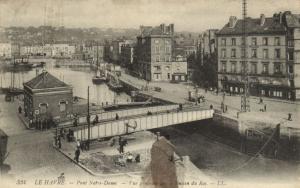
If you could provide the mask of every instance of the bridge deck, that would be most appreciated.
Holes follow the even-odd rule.
[[[173,105],[164,105],[149,107],[145,107],[130,109],[117,110],[104,112],[99,113],[91,115],[91,122],[98,114],[98,117],[100,121],[114,119],[116,116],[117,113],[120,119],[126,117],[130,116],[134,116],[138,115],[147,114],[149,111],[153,113],[162,112],[169,110],[169,111],[177,109],[180,106],[176,104]],[[86,115],[83,115],[78,117],[78,123],[81,124],[87,124],[87,119]],[[62,126],[66,126],[74,124],[73,123],[73,121],[68,121],[64,122],[62,122],[58,125]]]
[[[128,119],[124,119],[113,121],[100,123],[94,126],[91,126],[90,130],[90,140],[98,139],[126,134],[134,132],[153,129],[173,125],[190,122],[206,119],[212,118],[214,110],[202,109],[191,109],[187,111],[173,111],[168,113],[164,113],[152,115],[146,115],[135,117]],[[88,139],[88,126],[87,125],[73,129],[75,138],[83,141]]]

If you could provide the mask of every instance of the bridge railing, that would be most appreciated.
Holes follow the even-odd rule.
[[[96,115],[97,115],[100,121],[103,120],[113,119],[117,117],[116,116],[117,113],[119,118],[123,118],[129,116],[134,116],[142,114],[147,114],[148,112],[155,113],[169,110],[169,111],[177,109],[180,106],[178,105],[163,105],[161,106],[157,106],[140,108],[130,109],[119,110],[104,112],[96,114],[93,114],[91,116],[91,122],[94,118],[95,120]],[[86,115],[84,116],[80,116],[78,119],[79,124],[86,123],[87,123],[87,119]]]
[[[166,113],[154,115],[147,115],[130,119],[126,119],[107,122],[99,124],[90,128],[90,139],[92,140],[121,135],[139,131],[148,130],[173,125],[195,121],[212,118],[214,111],[210,109],[211,110],[204,110],[198,109],[200,110],[188,111],[183,111]],[[78,139],[84,141],[88,139],[88,129],[87,125],[78,128],[73,129],[75,139]]]

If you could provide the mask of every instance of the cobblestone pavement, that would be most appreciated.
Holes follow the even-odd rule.
[[[2,129],[8,136],[26,133],[27,132],[29,132],[25,127],[17,115],[18,112],[17,111],[19,103],[17,99],[14,100],[14,102],[5,102],[4,96],[2,93],[0,96],[0,129]]]
[[[296,123],[300,120],[300,102],[295,102],[283,100],[267,98],[263,98],[263,104],[259,104],[259,98],[255,97],[251,97],[250,100],[251,112],[260,112],[260,109],[263,109],[265,104],[268,113],[276,112],[276,115],[280,115],[283,119],[288,117],[288,113],[292,113],[293,118]],[[162,88],[162,92],[158,92],[152,91],[147,93],[155,97],[159,97],[163,99],[167,99],[179,103],[183,103],[188,102],[188,91],[194,91],[194,87],[185,83],[181,83],[157,82],[149,82],[148,86],[152,87],[158,87]],[[222,100],[223,100],[223,96],[220,92],[218,96],[213,92],[209,91],[205,92],[204,89],[197,90],[202,93],[205,97],[206,101],[199,106],[208,106],[212,104],[215,108],[220,109]],[[233,96],[225,95],[225,103],[228,107],[228,114],[236,117],[237,112],[240,110],[240,106],[241,96],[237,95]],[[138,85],[142,85],[146,86],[147,81],[140,79],[136,78],[127,74],[123,73],[121,77],[133,83],[137,83]],[[266,115],[263,111],[261,114],[262,117]],[[300,128],[300,125],[297,126]]]

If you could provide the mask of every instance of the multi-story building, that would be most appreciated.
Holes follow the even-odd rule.
[[[215,52],[217,47],[216,44],[216,33],[219,31],[216,29],[210,29],[206,31],[202,34],[201,41],[201,47],[202,45],[201,51],[203,55],[210,55]]]
[[[98,63],[103,63],[104,61],[104,45],[102,44],[96,44],[92,46],[92,53],[93,63],[96,64],[98,60]]]
[[[11,43],[0,43],[0,58],[5,58],[3,59],[10,58],[11,58],[12,51],[12,47]]]
[[[112,52],[111,57],[112,57],[111,59],[115,62],[120,62],[121,58],[122,48],[122,46],[126,45],[130,45],[134,44],[135,41],[131,40],[125,40],[121,39],[123,40],[116,40],[112,41]]]
[[[67,44],[44,44],[46,45],[38,44],[25,44],[20,47],[20,55],[23,56],[36,56],[55,57],[68,57],[66,58],[72,57],[72,56],[75,52],[75,46]]]
[[[181,54],[182,56],[187,58],[187,79],[190,80],[192,79],[192,74],[194,73],[195,67],[193,59],[197,56],[197,41],[196,41],[190,37],[189,38],[181,37],[180,38],[180,39],[174,41],[174,53],[177,54]]]
[[[69,58],[72,57],[72,56],[75,52],[75,47],[74,45],[70,45],[65,43],[60,44],[56,43],[58,44],[54,44],[50,45],[52,46],[52,57],[65,57]]]
[[[125,44],[121,46],[121,65],[128,68],[132,68],[132,66],[134,59],[134,51],[135,45],[133,44]]]
[[[242,80],[243,66],[246,62],[249,77],[250,95],[262,96],[286,99],[293,100],[300,99],[300,41],[300,16],[287,12],[276,14],[271,17],[266,17],[262,14],[258,19],[246,18],[246,41],[242,41],[243,32],[242,25],[244,20],[239,20],[235,17],[230,17],[229,22],[217,33],[218,51],[218,87],[228,92],[235,93],[243,93],[244,82]],[[241,46],[246,42],[246,50],[243,52]]]
[[[173,42],[174,27],[173,23],[168,26],[162,24],[157,27],[141,26],[140,28],[141,32],[137,39],[136,53],[137,57],[137,61],[136,72],[143,78],[147,80],[160,81],[172,81],[170,80],[179,81],[186,81],[187,69],[187,65],[186,58],[181,54],[176,54],[173,49]]]

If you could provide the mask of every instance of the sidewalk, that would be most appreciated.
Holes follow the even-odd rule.
[[[155,135],[149,132],[138,132],[133,134],[125,137],[130,139],[125,147],[125,153],[129,152],[133,154],[138,152],[141,156],[141,162],[139,163],[132,162],[125,167],[112,164],[113,159],[119,156],[118,145],[118,140],[112,147],[111,145],[112,141],[105,141],[96,143],[96,147],[91,144],[91,149],[88,151],[81,151],[80,158],[78,163],[74,160],[76,147],[77,147],[75,142],[68,142],[62,138],[62,146],[59,150],[55,145],[54,147],[68,158],[86,171],[90,174],[94,176],[106,177],[109,176],[127,176],[140,174],[145,171],[150,162],[150,150],[153,144],[156,139]]]

